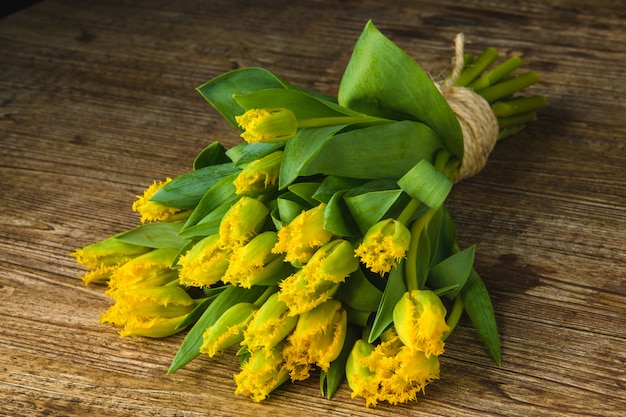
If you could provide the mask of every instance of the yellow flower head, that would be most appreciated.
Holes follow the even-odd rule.
[[[339,356],[345,340],[347,325],[347,311],[343,309],[340,301],[334,300],[328,300],[317,307],[301,315],[294,331],[289,337],[283,352],[287,367],[290,372],[292,380],[303,380],[309,377],[309,369],[312,364],[317,364],[323,371],[327,371],[331,363]]]
[[[293,315],[302,314],[314,308],[329,299],[337,289],[339,284],[359,267],[358,260],[354,257],[353,246],[347,241],[338,239],[328,243],[317,250],[308,263],[295,273],[283,280],[280,284],[279,299],[285,302],[289,309],[289,314]]]
[[[233,182],[237,194],[262,194],[270,191],[277,182],[279,177],[279,173],[283,155],[283,151],[276,151],[262,158],[249,163],[239,174]]]
[[[284,264],[282,256],[272,253],[272,249],[278,240],[276,232],[270,231],[266,231],[256,236],[244,246],[234,249],[229,261],[229,265],[222,279],[224,283],[229,283],[247,288],[262,282],[274,276],[283,268]]]
[[[252,319],[256,307],[251,303],[242,302],[234,305],[224,312],[215,323],[207,328],[203,335],[203,343],[200,349],[200,353],[205,353],[212,357],[218,352],[222,351],[242,341],[244,330]]]
[[[171,178],[167,178],[164,182],[155,180],[144,192],[142,196],[137,196],[137,200],[132,204],[132,210],[140,213],[141,217],[141,222],[164,221],[169,219],[176,214],[180,213],[183,210],[176,208],[170,207],[156,203],[150,200],[151,197],[165,185],[171,181]]]
[[[295,328],[298,318],[294,316],[289,316],[287,307],[284,302],[278,299],[278,294],[274,292],[255,313],[252,319],[244,333],[244,339],[240,344],[246,346],[248,351],[254,352],[260,349],[270,350],[284,340],[287,335]]]
[[[426,357],[423,352],[414,351],[403,345],[399,338],[395,336],[383,341],[375,347],[361,340],[357,341],[350,354],[347,362],[346,371],[347,380],[352,390],[352,398],[360,396],[365,399],[367,407],[374,406],[380,401],[386,401],[392,404],[404,403],[416,399],[417,393],[423,392],[426,385],[439,377],[439,361],[437,356]]]
[[[113,272],[109,281],[109,289],[108,294],[112,294],[116,291],[134,288],[143,287],[159,286],[164,285],[177,279],[178,275],[176,270],[170,268],[178,253],[178,249],[174,248],[163,248],[153,250],[128,261]]]
[[[165,337],[177,333],[183,329],[175,329],[195,306],[195,302],[182,288],[175,286],[158,286],[129,289],[117,291],[114,296],[115,304],[106,311],[101,318],[101,322],[113,324],[122,327],[121,336],[143,336],[155,338]]]
[[[285,253],[285,261],[300,264],[305,264],[317,249],[330,241],[334,234],[324,229],[324,211],[327,205],[323,203],[309,210],[304,211],[278,232],[278,237],[279,241],[273,250],[276,253]]]
[[[222,218],[219,229],[220,240],[222,247],[233,249],[246,243],[260,231],[266,220],[270,210],[260,201],[251,197],[244,196],[237,201]]]
[[[355,252],[364,264],[374,272],[382,275],[390,271],[405,254],[409,246],[411,234],[407,227],[403,224],[394,219],[387,219],[379,222],[372,226],[366,233],[362,242]]]
[[[427,357],[443,354],[444,349],[443,334],[450,330],[445,321],[446,310],[441,300],[434,292],[427,290],[414,290],[405,293],[395,306],[393,312],[394,326],[402,342],[412,350],[422,351]]]
[[[249,396],[254,402],[259,402],[267,398],[270,393],[289,379],[289,373],[285,366],[282,354],[283,347],[283,342],[268,350],[259,350],[252,352],[249,358],[242,367],[240,373],[233,376],[237,386],[235,394]]]
[[[243,115],[235,117],[236,121],[244,131],[241,135],[247,143],[252,143],[263,142],[268,143],[284,141],[291,138],[296,134],[298,126],[297,120],[294,113],[290,110],[282,108],[277,108],[273,109],[254,109],[246,111]]]
[[[108,280],[113,272],[123,264],[137,256],[150,251],[150,248],[131,244],[120,241],[113,236],[99,242],[83,247],[71,253],[78,263],[86,267],[86,271],[81,277],[85,284],[96,282],[103,282]]]
[[[219,234],[215,234],[207,237],[196,243],[192,248],[179,258],[178,263],[181,267],[179,271],[180,282],[182,285],[198,287],[213,285],[220,280],[228,268],[230,252],[222,248]]]
[[[376,405],[378,400],[379,380],[375,372],[366,365],[363,360],[373,353],[375,346],[361,339],[358,339],[355,343],[348,357],[346,365],[346,377],[348,384],[352,391],[352,398],[359,396],[365,398],[367,407]]]

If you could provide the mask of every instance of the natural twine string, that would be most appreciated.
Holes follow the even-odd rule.
[[[460,32],[455,38],[455,47],[454,68],[451,76],[439,85],[440,90],[456,116],[462,129],[464,141],[464,156],[457,182],[475,175],[482,170],[485,165],[489,155],[497,142],[499,130],[497,119],[488,102],[470,89],[453,85],[459,76],[464,64],[464,35]]]

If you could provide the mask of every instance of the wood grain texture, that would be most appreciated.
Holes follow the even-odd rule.
[[[626,102],[626,10],[620,1],[547,0],[504,3],[481,1],[315,1],[215,1],[45,0],[0,21],[0,415],[15,416],[317,416],[443,415],[448,416],[621,416],[626,408]],[[504,55],[521,54],[527,67],[541,74],[543,82],[531,89],[548,97],[549,105],[526,131],[498,145],[482,174],[456,186],[448,201],[462,247],[477,243],[476,265],[492,296],[503,343],[503,365],[499,369],[489,358],[466,318],[447,343],[440,379],[415,403],[366,409],[344,386],[331,401],[320,398],[317,375],[304,382],[284,385],[260,405],[233,394],[237,362],[232,351],[212,360],[202,357],[169,377],[165,372],[183,336],[158,341],[118,337],[116,330],[97,321],[109,304],[100,286],[85,287],[77,277],[81,270],[68,255],[72,250],[139,224],[129,205],[151,181],[187,172],[196,153],[215,139],[229,145],[240,142],[237,134],[193,89],[222,72],[241,67],[263,66],[304,87],[334,95],[356,39],[368,18],[434,76],[448,72],[455,33],[464,32],[473,53],[493,44]]]

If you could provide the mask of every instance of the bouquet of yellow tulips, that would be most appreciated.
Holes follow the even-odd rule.
[[[489,70],[499,54],[491,47],[476,57],[463,53],[462,38],[458,38],[454,72],[439,85],[412,59],[368,22],[359,38],[335,98],[299,88],[263,68],[243,68],[220,75],[197,89],[246,141],[227,150],[217,141],[198,153],[191,171],[175,178],[155,182],[132,204],[143,224],[77,250],[73,255],[85,268],[84,283],[104,282],[113,303],[100,320],[121,327],[121,336],[164,337],[188,330],[170,368],[172,373],[203,353],[211,357],[232,347],[240,362],[240,372],[234,376],[237,393],[261,402],[286,381],[305,380],[319,367],[321,394],[331,398],[345,379],[354,396],[362,397],[368,407],[384,401],[394,404],[414,400],[426,385],[439,377],[439,356],[444,353],[444,343],[465,311],[494,361],[500,364],[500,342],[489,294],[473,265],[475,247],[458,248],[454,224],[444,202],[454,183],[479,171],[497,140],[520,131],[546,102],[543,96],[518,97],[514,94],[538,81],[536,73],[513,74],[523,62],[515,56]]]

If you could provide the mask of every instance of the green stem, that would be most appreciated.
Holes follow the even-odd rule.
[[[455,297],[455,301],[451,311],[447,318],[446,323],[450,329],[442,335],[442,340],[445,341],[452,332],[458,323],[462,314],[464,310],[464,304],[462,299],[459,294]]]
[[[538,74],[532,71],[530,71],[521,75],[506,81],[501,82],[489,87],[479,90],[474,90],[488,102],[492,103],[503,98],[511,95],[516,92],[521,90],[534,84],[540,80]]]
[[[417,260],[418,244],[421,233],[426,227],[436,212],[435,210],[429,209],[424,215],[416,220],[411,227],[411,240],[406,254],[405,271],[405,283],[406,281],[408,291],[416,290],[420,289],[419,281],[417,275]]]
[[[522,65],[523,61],[518,57],[512,57],[489,72],[466,86],[474,90],[479,90],[490,86],[496,83],[516,69]]]
[[[298,128],[319,127],[325,126],[344,125],[359,123],[377,122],[388,121],[385,119],[369,116],[338,116],[336,117],[323,117],[304,119],[297,120]]]
[[[266,302],[269,297],[277,291],[277,286],[269,286],[264,292],[253,304],[255,307],[259,308]]]
[[[532,121],[536,120],[536,114],[534,111],[518,114],[510,117],[498,118],[498,125],[500,129],[507,128],[520,125]]]
[[[514,135],[518,133],[525,128],[526,124],[520,124],[522,125],[518,125],[510,127],[505,128],[501,128],[498,137],[498,141],[510,136]]]
[[[492,47],[488,47],[470,66],[463,70],[454,84],[456,86],[466,86],[472,82],[494,62],[499,55],[496,49]]]
[[[406,225],[421,203],[419,200],[415,199],[411,199],[411,200],[403,210],[397,218],[397,221],[401,223]]]
[[[546,106],[547,102],[546,98],[543,96],[530,96],[528,97],[522,97],[516,98],[506,101],[498,101],[492,105],[492,110],[497,117],[507,117],[526,112],[537,110]]]

